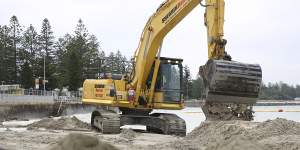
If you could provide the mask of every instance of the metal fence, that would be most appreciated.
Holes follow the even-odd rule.
[[[70,91],[66,92],[61,92],[57,94],[59,95],[55,96],[54,101],[57,102],[72,103],[81,103],[81,92],[77,91]]]
[[[66,91],[62,92],[58,91],[45,91],[41,90],[23,89],[20,89],[16,90],[10,90],[0,91],[0,103],[9,104],[19,104],[24,103],[29,104],[34,103],[32,104],[41,103],[81,103],[81,92],[79,91]]]
[[[15,90],[10,90],[0,91],[0,94],[5,95],[30,95],[45,96],[53,96],[57,95],[58,92],[54,91],[47,91],[39,90],[23,89],[19,89]]]

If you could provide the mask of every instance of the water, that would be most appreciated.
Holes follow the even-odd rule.
[[[283,118],[295,121],[300,122],[300,106],[255,106],[253,111],[256,111],[254,121],[256,122],[260,122],[265,121],[270,119]],[[176,114],[180,117],[184,119],[186,121],[187,131],[188,133],[192,131],[194,129],[201,124],[201,122],[205,121],[205,117],[200,107],[188,107],[182,110],[155,110],[152,112],[169,113]],[[20,125],[24,125],[22,126],[32,123],[33,121],[37,121],[41,119],[34,119],[36,120],[22,121],[14,121],[4,122],[3,125],[9,126]],[[82,121],[89,123],[90,123],[91,112],[86,114],[76,114],[72,116],[75,116]],[[145,130],[145,126],[142,126],[137,125],[133,126],[125,126],[122,128],[128,128],[141,129]],[[278,112],[279,109],[283,110],[283,112]],[[7,128],[3,129],[4,130]]]
[[[300,106],[256,106],[252,109],[255,111],[254,117],[255,116],[253,121],[256,122],[262,122],[270,119],[272,120],[278,118],[284,118],[286,119],[295,121],[300,122]],[[200,107],[189,107],[182,110],[156,110],[153,112],[171,113],[175,113],[186,121],[187,131],[188,133],[192,131],[194,129],[201,124],[201,122],[205,121],[205,117]],[[278,112],[280,109],[284,111],[282,112]]]
[[[295,121],[300,122],[300,106],[256,106],[254,107],[255,115],[254,121],[260,122],[265,121],[270,119],[283,118],[290,120],[291,120]],[[279,109],[283,110],[283,112],[278,112]]]

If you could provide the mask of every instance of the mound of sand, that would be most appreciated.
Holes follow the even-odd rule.
[[[120,132],[120,137],[122,137],[126,139],[132,140],[133,139],[137,136],[137,133],[131,129],[122,129],[121,134]]]
[[[90,125],[86,123],[81,121],[77,118],[75,116],[73,117],[63,117],[58,119],[50,118],[43,119],[41,120],[28,125],[27,128],[28,129],[42,128],[56,130],[89,130],[91,129]]]
[[[178,149],[183,150],[188,149],[211,150],[238,150],[242,149],[249,150],[257,150],[290,149],[300,149],[300,123],[279,118],[274,120],[269,120],[261,123],[241,121],[216,121],[204,122],[190,133],[186,137],[181,140],[170,143],[163,145],[156,145],[151,148],[158,149]]]
[[[101,141],[97,139],[97,137],[90,136],[76,133],[71,133],[65,137],[55,145],[48,149],[51,150],[117,150],[117,148],[107,143]]]

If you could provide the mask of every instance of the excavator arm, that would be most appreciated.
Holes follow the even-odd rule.
[[[159,53],[160,47],[164,38],[168,33],[171,30],[186,16],[197,6],[198,6],[200,2],[202,6],[206,7],[205,20],[205,24],[207,28],[208,46],[208,55],[209,59],[220,59],[224,58],[225,54],[225,48],[226,40],[223,39],[224,10],[224,0],[207,0],[205,6],[198,0],[168,0],[161,4],[157,10],[149,19],[144,29],[137,49],[134,57],[135,65],[134,72],[131,77],[130,83],[130,87],[136,88],[137,94],[137,99],[146,88],[145,84],[151,69],[151,67],[154,61],[155,57],[157,57]]]
[[[132,87],[136,89],[136,102],[138,102],[138,98],[146,91],[146,81],[148,77],[154,61],[157,56],[159,57],[160,52],[160,47],[164,38],[170,30],[171,30],[186,16],[199,4],[199,0],[168,0],[161,4],[157,10],[149,19],[144,29],[140,40],[139,45],[135,53],[134,59],[135,63],[135,67],[131,77],[129,87]]]
[[[246,120],[250,120],[253,118],[252,113],[252,106],[256,101],[260,87],[262,73],[259,65],[248,64],[231,61],[231,57],[225,51],[225,46],[227,42],[223,37],[224,35],[224,16],[225,4],[224,0],[205,0],[205,5],[202,0],[166,0],[149,19],[144,29],[137,49],[134,57],[135,67],[133,72],[131,75],[127,88],[134,88],[136,92],[136,95],[134,103],[137,107],[140,98],[146,99],[149,105],[153,101],[154,86],[157,76],[153,76],[151,89],[149,90],[146,83],[153,65],[154,63],[156,74],[160,63],[160,62],[154,58],[160,58],[160,53],[162,42],[167,33],[170,31],[199,4],[206,8],[204,18],[207,31],[208,56],[209,60],[205,66],[201,66],[199,73],[203,78],[205,85],[206,103],[202,106],[207,118],[227,119],[240,118]]]
[[[227,42],[224,38],[223,40],[224,33],[223,28],[224,30],[224,14],[225,4],[224,0],[206,0],[206,5],[202,4],[202,1],[200,2],[201,6],[205,7],[206,9],[204,16],[204,23],[207,28],[207,32],[208,52],[208,58],[211,59],[223,59],[225,56],[225,46]]]
[[[134,55],[134,65],[132,73],[124,78],[115,78],[113,75],[109,78],[103,78],[99,80],[88,79],[84,81],[82,103],[95,104],[105,106],[117,107],[122,111],[121,120],[110,112],[94,111],[91,118],[91,124],[107,132],[115,131],[115,128],[119,131],[120,124],[135,124],[133,123],[145,124],[150,130],[159,128],[163,130],[170,129],[168,132],[185,133],[185,125],[184,121],[178,117],[164,114],[149,114],[154,109],[182,109],[183,105],[181,84],[182,76],[182,59],[173,59],[160,57],[162,43],[165,36],[186,16],[198,5],[205,7],[205,13],[204,17],[207,30],[208,58],[206,65],[200,67],[199,73],[204,81],[205,87],[205,102],[201,107],[207,119],[228,120],[235,119],[250,120],[253,118],[252,105],[256,103],[261,84],[262,72],[259,65],[242,63],[231,60],[230,56],[226,54],[225,50],[226,40],[223,39],[224,33],[224,13],[225,5],[224,0],[205,0],[205,5],[203,0],[166,0],[149,19],[142,33],[137,50]],[[180,130],[171,128],[180,126]],[[115,124],[114,128],[111,128],[110,124]],[[171,81],[176,79],[176,83]],[[170,86],[171,83],[176,86]]]

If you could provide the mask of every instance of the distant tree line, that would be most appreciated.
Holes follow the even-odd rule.
[[[300,85],[294,85],[296,86],[285,84],[287,83],[280,82],[278,83],[274,83],[262,84],[260,95],[260,99],[269,100],[293,100],[298,97],[300,97]]]
[[[26,28],[21,26],[16,16],[11,16],[9,25],[0,25],[0,82],[3,84],[21,84],[23,88],[34,88],[34,80],[37,78],[43,79],[45,68],[45,76],[47,81],[46,86],[47,90],[51,90],[57,88],[67,87],[71,90],[76,90],[82,86],[84,79],[91,78],[95,78],[99,77],[100,73],[106,72],[121,73],[125,73],[126,63],[126,57],[122,55],[119,50],[115,53],[111,52],[106,56],[105,52],[101,50],[98,40],[94,35],[89,33],[81,19],[79,19],[73,34],[65,34],[64,36],[57,39],[54,36],[49,20],[46,17],[42,22],[42,26],[39,33],[33,24]]]
[[[55,38],[49,21],[46,17],[42,22],[42,26],[39,32],[32,24],[26,28],[21,26],[16,16],[11,16],[9,25],[0,25],[0,80],[1,84],[21,84],[23,88],[34,88],[34,81],[37,77],[43,79],[44,73],[44,62],[45,64],[45,74],[47,82],[46,85],[47,90],[52,90],[56,88],[68,87],[71,90],[76,90],[81,87],[84,80],[89,79],[98,78],[100,74],[105,72],[118,73],[122,74],[129,71],[125,68],[129,68],[126,57],[122,55],[119,50],[115,53],[111,52],[107,55],[100,47],[98,40],[91,32],[90,34],[80,18],[75,28],[74,33],[70,34],[65,34],[63,37]],[[293,86],[282,82],[274,83],[262,84],[261,90],[259,98],[267,100],[280,100],[293,99],[300,96],[300,85]],[[203,81],[199,75],[196,79],[192,79],[189,67],[186,64],[183,68],[183,93],[185,99],[202,99],[204,95],[204,88]]]
[[[192,99],[203,99],[204,93],[204,84],[202,79],[199,75],[195,78],[197,79],[192,79],[189,67],[186,64],[183,68],[183,87],[182,85],[184,98],[185,100]]]

